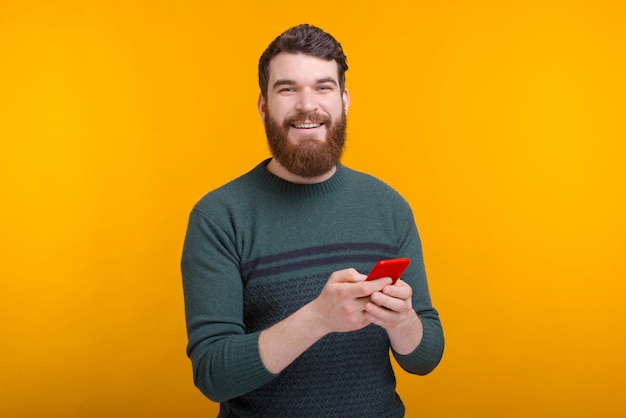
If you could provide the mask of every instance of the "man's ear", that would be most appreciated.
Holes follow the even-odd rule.
[[[261,93],[260,92],[257,103],[257,108],[261,117],[262,122],[265,123],[265,116],[267,109],[267,105],[265,99]]]
[[[344,90],[342,96],[343,101],[344,113],[347,114],[350,103],[350,99],[348,90],[344,88]]]

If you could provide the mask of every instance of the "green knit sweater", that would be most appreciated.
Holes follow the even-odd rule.
[[[320,340],[277,376],[263,366],[258,347],[258,338],[261,331],[293,313],[318,295],[332,272],[351,267],[366,274],[378,259],[408,256],[412,262],[402,278],[413,288],[413,305],[423,323],[424,333],[421,345],[410,355],[393,354],[401,366],[410,373],[425,374],[434,369],[442,356],[444,343],[442,330],[437,311],[432,307],[426,280],[420,241],[410,207],[400,195],[381,181],[341,165],[330,179],[322,183],[307,185],[290,183],[275,176],[265,169],[268,159],[248,173],[208,194],[197,203],[191,212],[181,262],[189,343],[187,351],[192,362],[195,385],[209,398],[221,403],[220,416],[271,417],[402,417],[405,407],[395,391],[395,379],[389,356],[390,348],[386,332],[375,324],[354,332],[330,334]]]

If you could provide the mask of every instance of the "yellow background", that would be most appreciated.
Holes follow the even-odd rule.
[[[622,1],[601,0],[312,2],[268,1],[0,1],[0,415],[7,417],[214,417],[218,408],[193,388],[185,336],[179,260],[189,209],[204,193],[243,173],[269,154],[257,110],[256,63],[261,52],[276,35],[293,25],[307,21],[327,29],[343,43],[351,67],[346,76],[352,99],[345,164],[378,176],[398,189],[411,202],[422,236],[432,295],[444,325],[448,345],[440,368],[425,378],[399,374],[398,387],[412,417],[616,417],[625,416],[626,222],[626,7]]]

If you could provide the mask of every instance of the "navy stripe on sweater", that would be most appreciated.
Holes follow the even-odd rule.
[[[260,257],[242,265],[242,274],[245,286],[252,279],[309,268],[322,264],[330,264],[346,262],[375,262],[382,258],[394,256],[398,251],[398,247],[377,243],[364,242],[366,243],[351,243],[333,244],[306,248]]]

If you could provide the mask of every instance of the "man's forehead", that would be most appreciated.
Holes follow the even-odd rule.
[[[291,53],[281,52],[272,59],[269,64],[269,72],[270,84],[274,81],[281,79],[287,79],[295,81],[303,80],[316,80],[332,78],[338,84],[338,66],[335,60],[332,59],[328,60],[311,55],[300,53],[295,54]]]

